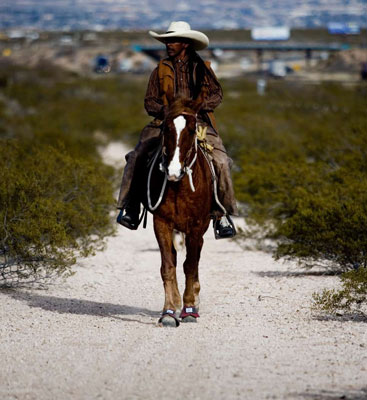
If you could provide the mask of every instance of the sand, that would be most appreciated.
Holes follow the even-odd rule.
[[[182,324],[177,328],[163,328],[156,325],[164,300],[160,272],[160,255],[155,239],[150,216],[147,230],[129,231],[119,226],[117,236],[108,238],[105,250],[85,259],[80,259],[73,269],[76,273],[65,281],[58,280],[46,290],[24,289],[0,291],[1,344],[0,353],[0,399],[209,399],[367,399],[367,321],[350,318],[326,319],[310,311],[313,292],[336,286],[339,281],[337,277],[308,273],[293,264],[274,261],[270,254],[259,251],[245,251],[232,240],[215,241],[211,227],[207,232],[200,265],[201,294],[200,317],[197,324]],[[182,268],[184,252],[180,250],[178,264],[179,285],[182,293],[184,279]]]

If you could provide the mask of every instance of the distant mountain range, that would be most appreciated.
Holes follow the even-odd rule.
[[[225,29],[248,28],[260,26],[273,26],[286,25],[290,27],[318,27],[325,26],[330,22],[337,22],[356,23],[363,27],[367,27],[367,0],[281,0],[277,1],[265,0],[234,0],[230,1],[212,0],[189,0],[183,1],[177,0],[164,2],[159,0],[7,0],[1,0],[0,5],[0,29],[19,28],[27,28],[43,30],[66,30],[85,29],[100,30],[123,29],[129,30],[138,29],[153,29],[165,31],[171,20],[187,20],[194,29]]]

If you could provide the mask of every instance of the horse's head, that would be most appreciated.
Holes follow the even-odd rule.
[[[168,180],[173,181],[178,181],[185,175],[185,168],[194,156],[195,143],[196,139],[196,127],[197,113],[201,105],[202,99],[198,98],[196,101],[179,98],[171,104],[165,121],[165,125],[163,133],[163,146],[165,157]]]

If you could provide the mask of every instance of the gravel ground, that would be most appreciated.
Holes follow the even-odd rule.
[[[367,344],[366,323],[362,321],[325,320],[310,313],[312,292],[335,285],[338,278],[305,274],[291,265],[275,262],[268,253],[253,251],[244,251],[233,241],[215,241],[211,228],[207,233],[200,268],[202,284],[200,318],[198,324],[181,324],[179,328],[160,328],[156,324],[163,301],[163,290],[159,273],[160,255],[155,241],[150,218],[149,229],[131,232],[121,227],[117,236],[108,239],[107,249],[93,257],[79,261],[75,275],[44,290],[7,290],[0,292],[1,318],[0,399],[166,399],[367,399]],[[181,266],[185,254],[180,251],[178,273],[181,290],[184,278]]]
[[[106,249],[92,257],[80,260],[75,267],[76,274],[64,281],[59,281],[45,290],[0,290],[1,345],[0,352],[0,399],[160,399],[349,399],[356,400],[367,399],[367,321],[328,319],[312,314],[310,310],[312,292],[337,285],[338,278],[307,273],[294,265],[275,262],[268,253],[257,251],[244,251],[235,242],[226,240],[215,241],[211,227],[206,235],[200,267],[201,293],[200,318],[197,324],[181,324],[179,328],[161,328],[156,325],[164,298],[160,274],[160,256],[149,217],[148,229],[131,232],[119,226],[117,235],[108,239]],[[179,251],[178,273],[180,289],[182,294],[184,278],[182,270],[184,251]]]

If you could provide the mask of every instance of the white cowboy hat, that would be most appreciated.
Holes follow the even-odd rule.
[[[167,30],[167,32],[163,34],[159,34],[149,30],[149,34],[156,39],[164,43],[165,43],[166,39],[171,38],[184,38],[189,39],[193,42],[193,46],[195,50],[201,50],[205,48],[209,45],[209,40],[207,36],[203,33],[198,31],[192,30],[190,26],[187,22],[183,21],[175,21],[170,24]]]

